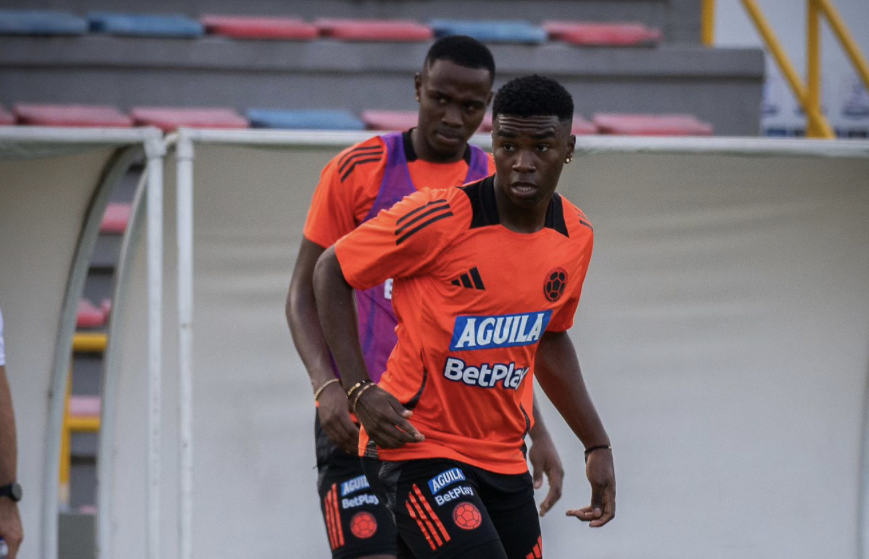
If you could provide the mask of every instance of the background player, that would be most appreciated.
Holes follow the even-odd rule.
[[[479,126],[491,101],[495,67],[492,55],[484,45],[469,37],[453,36],[436,41],[427,54],[422,71],[415,76],[414,85],[419,108],[418,126],[408,132],[375,137],[344,150],[324,168],[310,210],[287,299],[287,317],[296,347],[305,364],[318,402],[316,429],[319,494],[333,556],[344,558],[395,554],[395,532],[387,513],[368,488],[356,452],[359,430],[348,412],[348,400],[337,380],[319,323],[312,284],[314,266],[321,253],[345,234],[421,187],[435,185],[458,185],[488,176],[495,171],[490,156],[466,143]],[[362,341],[367,367],[375,381],[386,367],[386,361],[395,344],[395,319],[391,303],[391,279],[356,294],[363,335]],[[545,472],[549,478],[551,489],[539,508],[542,515],[560,498],[563,470],[544,423],[538,419],[531,434],[534,443],[529,454],[538,487]]]
[[[566,331],[572,325],[593,245],[593,229],[582,211],[554,192],[564,164],[571,159],[576,138],[570,134],[573,111],[571,95],[555,80],[533,75],[508,82],[495,97],[493,139],[496,175],[460,188],[417,192],[347,235],[320,257],[315,273],[316,296],[323,328],[354,409],[364,427],[359,438],[368,478],[395,517],[401,541],[417,557],[541,558],[543,545],[521,442],[531,423],[525,408],[534,375],[586,448],[587,475],[592,487],[591,506],[567,512],[597,527],[606,524],[615,514],[615,480],[609,440],[585,388],[576,355]],[[394,277],[394,307],[399,320],[398,342],[378,386],[369,380],[353,314],[353,289],[365,289]],[[469,273],[478,289],[470,289],[460,278]]]

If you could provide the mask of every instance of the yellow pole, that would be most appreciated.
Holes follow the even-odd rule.
[[[715,19],[715,0],[702,0],[701,29],[701,41],[704,46],[711,47],[714,45]]]
[[[806,107],[821,112],[820,85],[821,78],[820,57],[820,50],[821,42],[819,29],[820,25],[820,14],[817,3],[813,0],[807,0],[807,86]],[[806,136],[812,138],[821,137],[820,130],[815,121],[807,118]]]
[[[852,38],[845,25],[840,15],[833,5],[827,0],[816,0],[817,6],[826,16],[833,30],[858,72],[867,90],[869,90],[869,64]]]
[[[69,426],[70,417],[69,412],[69,406],[71,390],[71,376],[69,374],[65,398],[60,455],[59,480],[59,500],[62,505],[68,505],[70,497],[70,487],[69,483],[70,479],[71,459],[71,434]]]
[[[806,91],[798,75],[786,54],[783,50],[774,33],[754,0],[741,0],[770,51],[776,60],[781,70],[788,82],[795,96],[803,107],[809,119],[817,126],[821,133],[821,137],[834,138],[831,127],[817,109],[806,105]]]

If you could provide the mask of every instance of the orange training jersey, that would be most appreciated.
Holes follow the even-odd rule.
[[[361,224],[373,205],[381,185],[387,160],[386,148],[381,136],[376,136],[342,151],[324,167],[310,207],[304,230],[304,237],[325,249]],[[464,159],[454,163],[432,163],[418,159],[410,139],[410,132],[405,132],[403,136],[410,177],[416,189],[461,185],[467,176],[471,150],[466,151]],[[494,162],[489,154],[489,172],[494,174]]]
[[[393,306],[398,319],[397,344],[379,384],[414,412],[411,421],[427,439],[395,449],[376,449],[363,429],[360,435],[360,452],[389,461],[435,458],[454,459],[498,473],[515,474],[528,471],[522,449],[524,436],[531,428],[532,373],[537,345],[545,331],[563,332],[571,326],[592,251],[594,230],[580,210],[555,193],[546,214],[545,228],[531,234],[516,233],[500,225],[495,203],[494,176],[459,188],[420,191],[409,196],[338,241],[335,251],[347,282],[361,290],[393,277]]]

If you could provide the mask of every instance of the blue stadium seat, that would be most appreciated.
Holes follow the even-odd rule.
[[[142,36],[188,38],[195,38],[205,35],[204,26],[199,22],[188,18],[182,15],[168,14],[129,14],[102,12],[92,12],[87,15],[91,32],[127,36]]]
[[[85,20],[68,13],[52,11],[18,10],[0,10],[0,35],[82,35],[88,32],[88,25]]]
[[[291,110],[259,109],[255,108],[247,110],[247,116],[253,128],[296,129],[325,130],[365,130],[365,124],[358,118],[346,111],[332,110]]]
[[[491,43],[507,43],[540,44],[547,40],[547,32],[542,28],[523,21],[454,20],[436,19],[429,22],[437,37],[452,35],[468,35],[482,42]]]

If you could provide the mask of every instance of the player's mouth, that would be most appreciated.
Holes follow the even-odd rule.
[[[532,198],[537,195],[539,188],[535,185],[528,182],[519,181],[511,182],[510,188],[514,195],[519,198]]]
[[[441,130],[437,130],[435,134],[436,137],[441,143],[451,145],[456,145],[460,144],[463,140],[461,134],[453,132]]]

